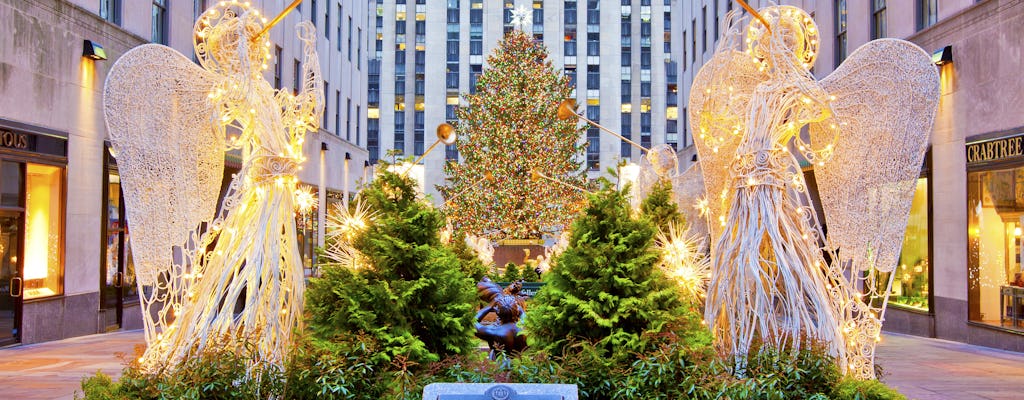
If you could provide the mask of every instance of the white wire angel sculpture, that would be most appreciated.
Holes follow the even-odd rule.
[[[132,234],[130,238],[140,286],[148,347],[141,361],[144,366],[172,366],[185,357],[227,337],[254,341],[257,359],[252,362],[282,366],[294,330],[301,325],[304,283],[303,266],[297,243],[293,208],[297,179],[295,175],[304,161],[302,145],[306,131],[317,130],[323,105],[320,70],[315,49],[316,28],[307,22],[297,25],[298,37],[303,43],[302,86],[297,95],[273,89],[262,75],[270,58],[270,42],[264,35],[266,20],[252,7],[232,1],[213,6],[196,21],[194,49],[201,68],[173,49],[153,43],[129,51],[115,63],[106,81],[104,104],[112,147],[118,162]],[[226,150],[238,150],[242,158],[242,169],[235,174],[215,218]]]
[[[810,340],[824,344],[846,372],[863,379],[874,377],[873,356],[890,287],[876,275],[892,270],[895,265],[938,100],[938,75],[926,52],[909,42],[892,39],[873,40],[856,51],[835,71],[819,82],[810,73],[818,48],[818,31],[811,17],[798,7],[773,6],[762,9],[742,31],[744,19],[727,18],[728,29],[714,56],[694,77],[689,105],[707,196],[701,203],[708,216],[712,240],[712,273],[704,317],[712,327],[719,350],[734,357],[739,373],[755,340],[776,348],[798,350],[803,342]],[[812,165],[829,231],[826,240],[809,196],[800,164],[791,149]]]

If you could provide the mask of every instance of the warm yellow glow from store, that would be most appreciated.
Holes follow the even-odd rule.
[[[27,164],[26,191],[26,226],[24,264],[24,276],[25,280],[42,279],[48,278],[51,268],[56,269],[59,265],[59,249],[50,249],[51,244],[56,246],[58,241],[50,239],[59,237],[59,223],[60,169],[56,167],[33,164]]]

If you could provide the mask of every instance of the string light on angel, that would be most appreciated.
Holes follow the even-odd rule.
[[[891,271],[896,262],[913,194],[938,102],[938,75],[927,53],[909,42],[893,39],[874,40],[855,51],[832,73],[818,82],[809,71],[817,56],[819,35],[811,16],[792,6],[770,6],[757,12],[740,2],[756,19],[728,17],[728,28],[714,55],[694,77],[689,105],[707,195],[698,206],[707,217],[712,238],[712,273],[704,317],[712,326],[719,350],[734,357],[740,374],[754,339],[779,348],[799,349],[803,340],[810,339],[825,344],[850,375],[865,379],[874,377],[873,358],[890,286],[876,283],[876,274]],[[813,165],[829,237],[825,237],[813,207],[797,155]]]
[[[156,44],[141,45],[124,54],[112,68],[105,85],[104,110],[113,149],[118,160],[129,220],[132,226],[132,248],[138,275],[148,349],[141,360],[145,367],[175,366],[180,360],[224,337],[252,339],[257,358],[252,363],[282,366],[293,333],[301,324],[304,277],[294,221],[296,174],[305,160],[301,149],[305,133],[317,129],[323,106],[320,70],[315,49],[316,28],[308,22],[296,26],[302,49],[302,86],[296,95],[274,89],[262,76],[271,57],[266,31],[300,1],[296,1],[270,23],[248,4],[225,0],[205,11],[194,25],[194,47],[199,66],[172,48]],[[242,169],[233,176],[219,213],[216,209],[223,170],[224,153],[236,149],[242,156]]]

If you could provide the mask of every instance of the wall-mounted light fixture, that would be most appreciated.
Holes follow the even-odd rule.
[[[932,53],[932,59],[933,63],[939,66],[949,63],[953,62],[952,53],[952,46],[946,46]]]
[[[321,145],[321,150],[323,151],[327,151],[329,150],[329,146],[328,143],[324,142],[322,142]]]
[[[351,160],[352,158],[351,159],[351,154],[348,152],[346,152],[345,155],[345,160]]]
[[[84,40],[83,49],[83,57],[89,58],[93,60],[106,60],[107,56],[103,47],[97,43],[90,40]]]

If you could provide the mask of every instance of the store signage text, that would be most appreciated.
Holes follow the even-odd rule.
[[[28,135],[23,133],[17,133],[7,130],[0,130],[0,146],[9,148],[20,149],[28,149],[29,145],[28,140]]]
[[[968,144],[966,150],[967,164],[995,161],[1024,156],[1024,135],[983,142]]]

